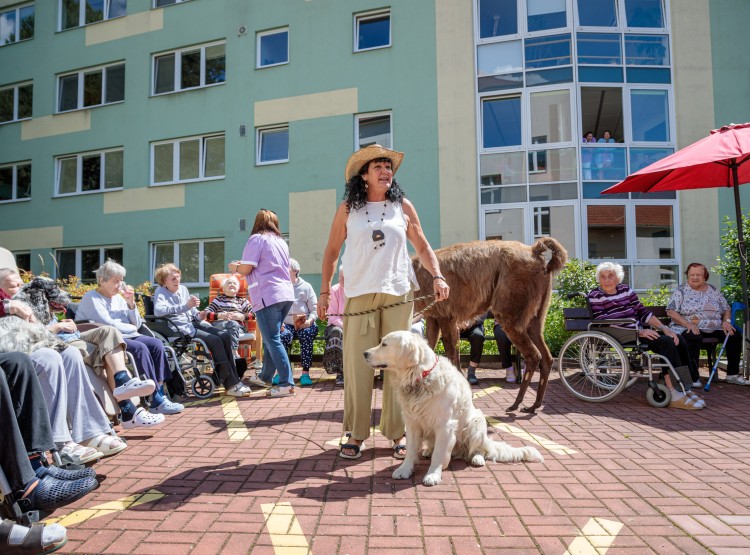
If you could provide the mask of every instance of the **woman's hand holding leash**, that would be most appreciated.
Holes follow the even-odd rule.
[[[447,283],[444,277],[440,275],[433,276],[433,292],[434,292],[436,301],[441,302],[448,299],[450,292],[450,288]]]

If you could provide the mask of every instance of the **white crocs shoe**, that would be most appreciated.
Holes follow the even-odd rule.
[[[156,387],[154,381],[149,379],[143,380],[133,377],[124,384],[115,388],[113,391],[113,395],[117,401],[121,401],[135,397],[142,397],[147,396],[153,393]]]
[[[143,407],[139,407],[131,420],[122,422],[123,429],[130,429],[140,427],[150,427],[162,424],[165,420],[165,416],[162,414],[153,414],[146,411]]]

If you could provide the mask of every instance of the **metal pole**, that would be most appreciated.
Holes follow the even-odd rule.
[[[748,329],[750,321],[750,305],[748,301],[747,273],[746,262],[746,253],[744,240],[743,223],[739,190],[738,165],[734,159],[731,164],[734,192],[735,207],[738,230],[738,248],[740,260],[741,278],[743,301],[745,308],[743,312],[744,316],[743,335],[743,353],[742,357],[743,365],[743,374],[747,378],[750,372],[750,368],[748,365],[748,353],[750,350],[748,347]]]

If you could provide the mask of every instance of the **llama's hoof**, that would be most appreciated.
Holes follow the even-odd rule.
[[[519,410],[523,413],[532,414],[536,413],[535,412],[535,410],[539,407],[533,406],[529,407],[524,407]]]
[[[506,411],[507,412],[514,412],[518,409],[519,403],[514,403],[514,404],[507,408]]]

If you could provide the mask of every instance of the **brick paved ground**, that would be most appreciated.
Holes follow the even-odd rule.
[[[417,467],[416,480],[396,481],[390,476],[397,463],[386,440],[376,433],[359,461],[337,459],[335,443],[340,431],[343,392],[317,368],[312,373],[323,380],[285,399],[217,397],[191,406],[157,430],[123,432],[130,445],[125,452],[96,466],[107,478],[96,492],[51,516],[68,524],[69,541],[63,553],[209,554],[295,554],[383,554],[566,553],[652,554],[697,553],[735,554],[750,553],[750,435],[747,412],[750,388],[717,383],[706,396],[708,410],[696,412],[649,408],[645,400],[645,383],[640,383],[608,403],[594,405],[577,401],[563,389],[555,375],[549,386],[544,409],[535,415],[505,415],[518,386],[505,384],[494,370],[480,370],[475,404],[482,409],[501,438],[514,445],[538,441],[546,462],[511,465],[492,463],[481,469],[454,460],[439,486],[429,488],[420,484],[427,462]]]

